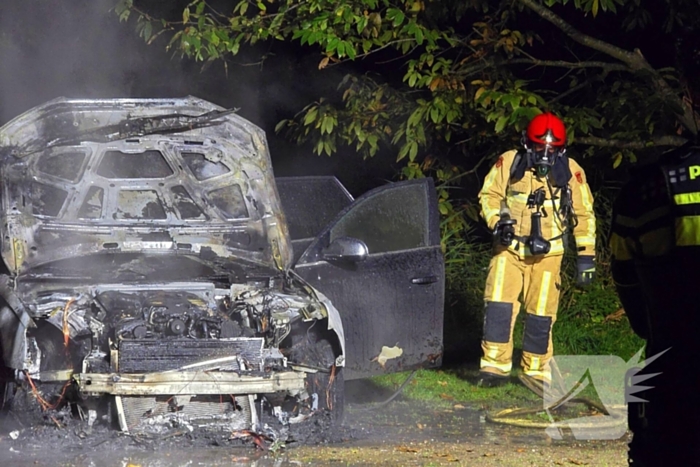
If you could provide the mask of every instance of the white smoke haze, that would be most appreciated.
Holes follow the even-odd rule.
[[[245,102],[235,102],[250,120],[259,120],[256,109],[255,95],[227,85],[222,66],[201,74],[201,66],[166,52],[163,40],[149,46],[136,34],[134,22],[120,23],[113,10],[116,0],[40,0],[26,1],[13,0],[1,2],[0,11],[0,123],[4,123],[19,114],[46,101],[62,96],[76,98],[141,97],[179,97],[191,94],[211,100],[220,105],[233,107],[236,97],[248,96]],[[203,92],[217,87],[218,92]]]

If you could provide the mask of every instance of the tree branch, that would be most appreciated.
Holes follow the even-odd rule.
[[[650,147],[677,147],[682,145],[687,142],[687,139],[673,135],[668,135],[655,138],[645,141],[633,141],[618,139],[608,139],[594,136],[576,137],[573,144],[584,144],[601,147],[610,147],[622,149],[646,149]]]
[[[673,106],[678,108],[677,116],[681,124],[688,130],[694,134],[698,133],[695,115],[692,109],[684,103],[668,83],[647,61],[638,48],[631,52],[590,36],[581,32],[546,7],[540,4],[535,0],[518,0],[523,4],[562,31],[573,40],[578,43],[603,53],[624,63],[633,71],[646,73],[657,91],[664,99],[668,99]]]
[[[559,101],[565,97],[574,93],[586,87],[591,85],[593,80],[587,80],[559,94],[555,97],[546,102],[550,106],[554,103]]]
[[[544,19],[550,22],[575,41],[585,46],[604,53],[625,63],[633,69],[638,69],[643,68],[638,56],[631,52],[595,38],[587,35],[579,31],[549,9],[533,0],[520,0],[522,3]]]
[[[537,66],[546,66],[568,68],[576,69],[579,68],[601,68],[607,71],[631,71],[627,65],[598,61],[570,62],[559,60],[543,60],[524,58],[519,59],[513,59],[505,61],[506,64],[531,64]]]
[[[351,61],[366,57],[382,50],[400,43],[409,42],[416,40],[414,39],[398,39],[396,40],[390,41],[382,46],[364,53],[356,55],[354,59],[341,59],[336,62],[330,63],[328,67],[334,66],[349,61]],[[398,58],[404,58],[403,57]]]

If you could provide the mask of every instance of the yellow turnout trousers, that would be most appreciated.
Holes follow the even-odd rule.
[[[520,297],[522,292],[523,301],[527,315],[525,319],[522,359],[521,364],[526,374],[540,380],[551,382],[551,374],[549,363],[553,353],[552,334],[552,327],[556,319],[560,290],[560,281],[561,255],[543,256],[527,256],[523,258],[505,249],[499,249],[490,262],[484,297],[485,301],[484,332],[482,343],[482,358],[480,362],[481,370],[503,376],[508,375],[512,368],[513,338],[513,327],[520,309]]]

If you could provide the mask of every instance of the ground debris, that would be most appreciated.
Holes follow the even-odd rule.
[[[263,434],[254,432],[250,430],[239,430],[232,433],[230,439],[239,439],[246,438],[250,437],[257,448],[266,451],[270,448],[268,443],[272,443],[273,439],[270,437]]]
[[[403,445],[397,447],[396,450],[400,452],[413,453],[418,453],[419,451],[418,449],[411,447]]]
[[[606,316],[605,317],[603,321],[605,322],[609,322],[611,321],[616,322],[621,320],[624,315],[625,317],[625,312],[624,308],[621,308],[617,310],[617,311]]]
[[[436,453],[434,457],[446,460],[448,462],[459,462],[459,459],[453,456],[452,454],[448,453]]]

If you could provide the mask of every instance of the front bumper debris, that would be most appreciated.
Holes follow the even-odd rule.
[[[72,377],[77,383],[82,394],[106,394],[126,396],[146,396],[180,394],[196,394],[205,395],[228,394],[234,395],[251,394],[261,394],[285,391],[295,394],[302,392],[305,386],[305,374],[293,371],[276,373],[269,376],[259,376],[241,375],[231,372],[181,371],[167,371],[158,373],[136,374],[124,374],[116,373],[106,374],[86,373],[76,374]]]

